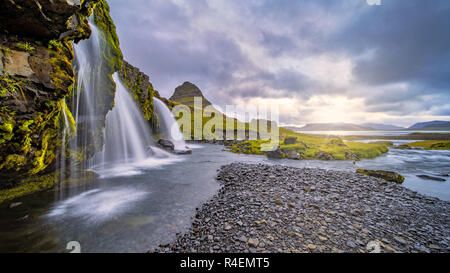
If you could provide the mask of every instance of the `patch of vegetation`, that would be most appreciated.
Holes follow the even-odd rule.
[[[36,177],[32,177],[20,180],[13,188],[5,189],[0,190],[0,203],[5,202],[3,201],[9,200],[23,196],[39,191],[52,188],[56,182],[56,176],[53,174],[49,174]]]
[[[16,46],[17,49],[22,51],[29,52],[35,50],[35,46],[34,48],[29,42],[24,42],[26,43],[17,43]]]
[[[22,94],[21,85],[22,84],[21,82],[11,78],[10,79],[6,74],[0,76],[0,97],[3,97],[8,95],[9,94],[14,93],[20,91]]]
[[[330,137],[323,135],[311,135],[299,133],[283,128],[279,128],[280,134],[280,143],[279,148],[283,151],[293,151],[299,154],[299,159],[323,159],[346,160],[350,160],[369,159],[377,157],[387,152],[389,147],[384,143],[361,143],[348,141],[344,141],[340,138],[334,137]],[[232,152],[250,154],[265,154],[267,153],[260,150],[261,144],[265,142],[262,140],[251,140],[249,141],[232,143],[227,149]],[[284,144],[285,138],[298,138],[295,144]]]
[[[58,48],[63,46],[61,42],[62,41],[59,41],[55,39],[51,40],[50,40],[48,44],[48,48],[51,49]]]
[[[450,150],[450,141],[416,141],[418,142],[414,142],[407,144],[406,145],[413,148],[421,148],[431,150]]]

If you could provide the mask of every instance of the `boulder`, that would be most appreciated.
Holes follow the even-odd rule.
[[[359,161],[360,159],[357,155],[349,151],[347,151],[346,153],[345,151],[345,156],[346,160],[348,160]]]
[[[447,180],[442,178],[436,177],[435,177],[427,175],[417,175],[417,177],[418,177],[425,180],[430,180],[444,182]]]
[[[322,151],[318,151],[315,155],[315,158],[321,160],[334,160],[334,157],[330,154],[326,152]]]
[[[297,142],[297,138],[295,137],[286,137],[284,141],[285,146],[286,145],[295,144]]]
[[[400,184],[404,182],[404,176],[401,175],[395,172],[390,171],[378,170],[359,169],[355,172],[360,173],[369,176],[380,178],[384,179],[388,181],[393,182]]]
[[[290,159],[294,159],[298,160],[300,158],[300,154],[292,150],[290,151],[286,153],[285,152],[286,158]]]
[[[283,152],[278,148],[272,151],[267,152],[267,156],[268,158],[279,159],[283,158]]]
[[[170,140],[163,139],[159,139],[157,143],[163,148],[167,150],[174,151],[175,146],[174,145]]]

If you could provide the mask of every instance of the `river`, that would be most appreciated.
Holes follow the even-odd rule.
[[[279,164],[298,167],[307,167],[354,171],[358,168],[393,170],[406,176],[404,186],[420,193],[437,197],[450,201],[450,185],[448,181],[444,182],[428,181],[416,177],[417,173],[434,175],[450,172],[450,151],[406,150],[392,149],[386,154],[373,160],[362,160],[354,165],[351,161],[287,160],[272,160],[262,156],[235,154],[223,151],[223,146],[206,144],[196,145],[192,155],[173,156],[172,160],[166,159],[162,165],[151,162],[147,165],[124,166],[118,171],[104,172],[101,178],[62,190],[37,193],[14,201],[23,204],[12,209],[8,208],[10,201],[0,207],[0,252],[68,252],[65,247],[69,241],[76,241],[80,243],[82,252],[143,252],[162,243],[166,243],[173,239],[178,232],[183,232],[189,227],[196,208],[213,196],[220,187],[215,180],[216,173],[221,165],[236,162]]]

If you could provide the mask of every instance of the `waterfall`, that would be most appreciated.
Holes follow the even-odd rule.
[[[116,84],[115,103],[114,108],[107,114],[106,121],[106,126],[104,130],[104,145],[102,151],[96,154],[90,161],[90,169],[98,173],[102,177],[121,176],[134,175],[142,173],[143,169],[174,163],[183,159],[167,152],[157,147],[153,146],[154,142],[148,122],[142,117],[144,116],[124,85],[120,80],[117,73],[112,76]]]
[[[160,126],[162,130],[162,133],[164,137],[169,139],[174,145],[176,150],[186,150],[186,145],[183,134],[181,133],[180,128],[177,122],[172,114],[170,110],[162,101],[155,97],[154,98],[154,106],[157,113],[159,117],[161,122]]]
[[[116,91],[114,97],[114,107],[105,115],[105,109],[102,105],[109,105],[112,101],[112,97],[104,89],[110,86],[104,81],[108,74],[104,69],[102,53],[103,40],[101,38],[102,33],[95,25],[91,17],[89,21],[92,32],[91,37],[74,45],[75,57],[74,67],[77,77],[72,99],[71,109],[74,116],[73,118],[76,125],[76,137],[68,145],[70,152],[71,165],[81,162],[80,168],[94,171],[102,177],[132,175],[141,173],[143,169],[174,163],[183,159],[154,146],[154,142],[149,124],[144,118],[140,109],[118,76],[117,72],[111,75],[116,85]],[[68,129],[63,130],[63,141],[64,147],[62,152],[67,153],[65,149]],[[71,166],[71,176],[78,177],[79,173],[75,168]],[[62,174],[67,162],[61,162]],[[70,120],[64,115],[65,123],[70,125]],[[173,118],[169,110],[169,116]]]
[[[109,163],[127,163],[145,160],[149,155],[149,148],[152,143],[151,131],[147,121],[145,121],[141,112],[126,88],[120,80],[116,72],[113,77],[116,84],[115,105],[113,109],[107,114],[106,121],[104,144],[102,152],[94,157],[94,165]]]
[[[92,33],[90,38],[73,45],[75,54],[74,70],[76,71],[76,85],[74,85],[73,95],[71,108],[77,128],[81,129],[74,140],[70,142],[69,147],[71,151],[77,152],[81,148],[92,146],[91,150],[101,150],[97,141],[96,141],[99,124],[103,117],[96,109],[97,103],[103,99],[99,96],[101,92],[99,92],[104,85],[104,80],[102,77],[103,62],[101,56],[101,33],[94,23],[92,17],[89,17],[89,23]],[[83,154],[82,161],[86,168],[88,156]]]
[[[61,181],[65,178],[66,174],[65,175],[66,167],[66,155],[67,157],[66,150],[67,138],[68,138],[70,131],[70,127],[69,120],[68,111],[65,99],[62,102],[62,111],[64,126],[62,134],[61,146],[61,150],[60,167],[59,165],[60,171],[60,177]]]

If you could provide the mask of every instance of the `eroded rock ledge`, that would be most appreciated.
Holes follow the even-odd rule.
[[[449,243],[450,203],[434,198],[424,196],[391,182],[355,173],[317,169],[303,169],[281,166],[240,164],[234,163],[221,168],[217,179],[223,186],[214,198],[203,205],[194,217],[191,229],[185,234],[180,236],[173,242],[155,249],[156,252],[368,252],[367,244],[372,241],[376,242],[380,247],[381,252],[449,252]]]

